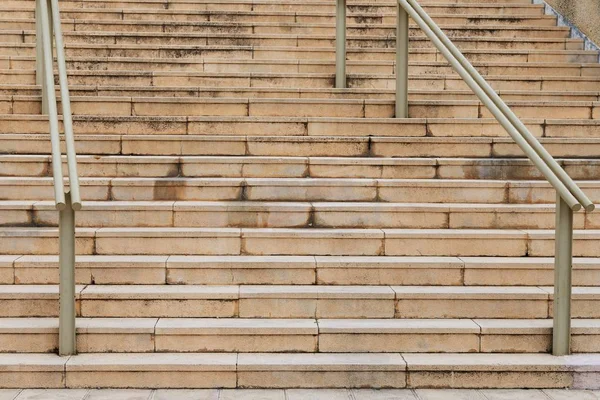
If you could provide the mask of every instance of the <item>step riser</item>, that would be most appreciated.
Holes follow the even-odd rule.
[[[436,178],[445,179],[510,180],[544,180],[535,167],[526,165],[481,165],[463,164],[434,166],[397,165],[378,164],[376,159],[369,165],[344,164],[342,160],[338,164],[313,162],[301,159],[294,162],[277,165],[262,164],[258,162],[250,164],[232,162],[229,166],[216,162],[182,162],[174,161],[170,163],[152,161],[122,164],[108,160],[104,163],[78,161],[78,171],[79,177],[129,178],[140,177],[166,178],[170,177],[211,178],[333,178],[354,179],[358,178],[383,179],[429,179]],[[25,161],[12,162],[1,160],[2,170],[0,176],[13,177],[51,177],[50,161],[45,162]],[[562,168],[575,180],[600,180],[600,166],[567,165]],[[64,170],[66,175],[66,164]]]
[[[180,36],[173,34],[148,33],[141,35],[124,32],[117,36],[109,33],[80,34],[76,32],[64,32],[66,46],[73,44],[138,45],[152,46],[165,45],[212,46],[226,45],[243,46],[278,46],[315,48],[320,47],[333,48],[336,41],[332,38],[308,38],[304,36],[269,38],[260,35],[238,34],[234,35],[222,34],[199,34]],[[578,39],[534,39],[530,41],[526,39],[512,40],[495,37],[494,39],[461,37],[457,37],[452,40],[461,50],[477,49],[486,50],[584,50],[583,42]],[[350,36],[347,41],[348,48],[363,48],[368,49],[379,48],[395,48],[395,39],[384,39],[362,38],[355,36]],[[35,36],[29,30],[18,34],[0,33],[1,43],[35,43]],[[409,45],[411,49],[435,49],[434,45],[427,38],[419,37],[412,37]]]
[[[166,47],[149,47],[144,49],[128,46],[109,46],[105,45],[94,47],[66,47],[67,67],[75,69],[74,65],[81,65],[87,67],[78,69],[91,69],[88,65],[78,60],[73,60],[74,57],[86,58],[113,57],[153,58],[171,62],[171,66],[176,67],[177,60],[186,59],[203,60],[232,59],[279,60],[284,59],[307,60],[323,60],[334,61],[335,57],[333,49],[299,49],[290,47],[281,49],[264,47],[252,49],[237,48],[223,49],[204,49],[180,47],[175,49]],[[481,51],[475,52],[464,51],[466,57],[474,63],[493,62],[502,62],[539,63],[544,62],[567,63],[587,63],[592,64],[598,62],[598,55],[590,53],[574,53],[570,52],[562,54],[558,51],[543,53],[531,53],[515,50],[511,52],[506,51],[501,53]],[[0,52],[3,56],[0,60],[3,69],[18,69],[22,66],[31,70],[35,51],[32,47],[20,45],[13,46],[0,44]],[[365,51],[353,49],[347,49],[348,68],[352,66],[352,61],[386,61],[393,62],[395,58],[395,52],[385,49]],[[409,56],[410,62],[424,62],[445,61],[442,55],[425,49],[415,49]],[[109,69],[113,69],[120,64],[112,63]],[[101,59],[89,61],[94,62],[107,61]],[[152,68],[157,68],[156,63]]]
[[[553,239],[540,234],[515,231],[503,238],[494,238],[484,234],[459,235],[447,237],[424,233],[411,235],[402,230],[399,236],[388,230],[367,230],[355,235],[345,235],[336,230],[334,235],[300,233],[295,236],[293,234],[243,231],[241,239],[238,230],[232,229],[223,236],[212,233],[184,233],[178,236],[156,237],[142,233],[130,237],[117,233],[98,231],[95,238],[93,231],[79,235],[76,241],[77,255],[165,255],[298,255],[411,256],[495,256],[521,257],[526,256],[547,257],[555,255]],[[0,238],[0,249],[3,254],[58,254],[58,240],[55,230],[46,236],[23,237],[9,232]],[[577,257],[600,257],[600,250],[593,236],[581,234],[574,239],[573,255]]]
[[[117,21],[89,21],[75,22],[63,21],[62,25],[64,32],[94,32],[98,31],[125,32],[205,33],[270,34],[331,35],[335,34],[335,28],[332,22],[319,20],[315,21],[311,18],[296,22],[292,16],[289,21],[284,21],[280,23],[271,22],[272,18],[249,21],[242,18],[232,23],[229,15],[222,19],[217,21],[195,23],[191,22],[168,23],[135,21],[121,23]],[[561,38],[565,39],[569,37],[568,29],[551,26],[544,26],[528,29],[524,27],[514,28],[510,26],[502,27],[491,26],[487,29],[467,26],[458,28],[451,26],[447,26],[445,32],[450,37],[474,37],[489,38],[493,37],[510,38]],[[360,25],[348,26],[348,35],[377,35],[390,36],[395,33],[395,25],[390,24],[380,27],[362,27]],[[21,21],[0,21],[0,30],[11,30],[30,31],[35,30],[35,24],[32,19]],[[415,36],[421,34],[418,26],[411,26],[411,35]],[[381,20],[367,22],[378,24]]]
[[[437,299],[427,299],[411,298],[395,300],[391,299],[339,299],[255,298],[235,300],[212,299],[142,299],[136,300],[90,299],[77,301],[77,316],[89,318],[155,318],[159,317],[176,318],[306,318],[336,319],[340,318],[361,319],[370,318],[383,319],[387,318],[416,319],[423,318],[432,319],[485,318],[542,319],[552,318],[552,302],[545,298],[531,299],[486,299],[450,298],[441,296]],[[3,307],[0,317],[58,317],[58,299],[16,299],[14,300],[2,300]],[[573,301],[573,318],[599,318],[598,299],[577,299],[576,295]],[[186,351],[206,351],[206,349],[190,349]],[[338,345],[344,346],[343,341],[338,341]],[[176,351],[173,347],[168,351]]]
[[[493,209],[487,212],[458,211],[454,212],[432,211],[407,211],[403,212],[383,211],[327,211],[323,210],[287,212],[269,211],[241,211],[237,212],[213,209],[181,211],[163,210],[131,211],[113,210],[109,208],[105,211],[82,211],[78,213],[77,227],[198,227],[301,228],[391,228],[416,229],[554,229],[556,215],[552,209],[545,212],[533,212],[529,210],[506,212],[499,212]],[[0,210],[0,226],[58,226],[58,216],[56,211]],[[574,229],[600,229],[600,218],[595,214],[576,214],[574,222]]]
[[[187,102],[183,99],[176,103],[171,101],[163,102],[156,98],[152,101],[142,99],[102,100],[73,98],[71,103],[73,115],[89,115],[90,110],[94,110],[94,115],[119,116],[219,116],[280,117],[322,117],[345,118],[395,118],[395,106],[392,102],[380,101],[384,104],[366,104],[359,100],[351,100],[320,103],[318,99],[305,102],[300,99],[286,103],[279,103],[275,108],[276,101],[264,99],[248,100],[241,99],[237,101],[230,99],[219,101],[203,100]],[[564,103],[546,106],[533,104],[529,105],[513,105],[511,108],[516,115],[521,118],[600,119],[600,104],[584,103],[580,105]],[[482,105],[473,102],[468,104],[454,105],[409,104],[409,118],[483,118],[490,119],[494,116]],[[33,115],[41,113],[41,102],[12,99],[0,100],[0,113],[10,115]]]
[[[554,189],[547,184],[540,185],[529,182],[500,182],[482,186],[477,184],[451,185],[425,185],[421,187],[406,182],[402,183],[367,181],[344,185],[332,185],[327,183],[308,185],[281,184],[277,183],[260,185],[247,180],[245,184],[242,179],[231,182],[189,182],[184,184],[176,182],[162,184],[144,183],[114,179],[112,181],[83,183],[83,200],[92,201],[234,201],[238,200],[257,201],[335,201],[339,202],[352,201],[371,202],[375,201],[405,203],[473,203],[496,204],[554,204],[556,199]],[[14,200],[21,201],[24,197],[30,200],[53,200],[52,182],[47,180],[44,182],[15,186],[10,182],[2,190],[0,200]],[[586,185],[584,189],[593,202],[600,202],[600,188]]]
[[[435,333],[374,334],[350,332],[346,333],[286,334],[284,331],[265,335],[240,332],[236,334],[197,334],[119,333],[93,333],[79,332],[77,336],[77,353],[140,353],[155,352],[159,353],[208,352],[254,352],[275,353],[279,352],[306,353],[395,353],[399,352],[412,353],[515,353],[548,353],[551,349],[552,339],[549,328],[545,333],[532,334],[528,333],[519,334]],[[52,333],[28,333],[0,334],[0,353],[54,353],[58,347],[58,332]],[[597,335],[580,335],[574,334],[572,338],[572,353],[593,353],[600,352]]]
[[[74,22],[76,28],[81,21],[126,22],[140,22],[144,21],[169,23],[174,22],[270,22],[288,23],[331,24],[335,22],[335,16],[334,9],[319,13],[295,10],[295,12],[283,11],[276,13],[256,10],[250,11],[226,12],[222,10],[209,12],[196,11],[187,13],[165,12],[156,11],[150,12],[127,10],[104,11],[96,10],[92,12],[80,10],[73,11],[71,8],[62,6],[61,11],[61,17],[63,24],[68,26]],[[431,14],[438,25],[480,26],[539,27],[556,27],[556,19],[548,16],[527,16],[463,15],[439,15]],[[350,8],[347,19],[350,24],[376,24],[394,25],[396,16],[395,10],[367,11],[357,11]],[[34,10],[3,10],[3,19],[20,20],[34,19],[35,15]],[[22,23],[23,29],[28,29],[30,24]]]
[[[236,60],[226,61],[206,59],[172,63],[167,58],[154,61],[107,61],[102,59],[91,61],[71,61],[67,63],[67,68],[72,70],[87,71],[135,71],[170,72],[185,72],[233,74],[245,73],[330,74],[335,72],[335,66],[333,62],[308,61],[299,63],[295,62],[289,63],[280,60],[269,62],[247,60],[242,62]],[[545,66],[537,64],[530,66],[526,63],[518,65],[474,65],[482,75],[500,76],[505,75],[513,77],[517,76],[576,77],[582,76],[587,77],[600,76],[600,69],[594,64],[590,66],[571,65],[553,66]],[[351,62],[347,63],[348,74],[368,74],[391,75],[395,73],[392,61],[379,61],[368,64],[358,64]],[[416,65],[409,65],[409,75],[454,75],[453,67],[442,65]],[[35,60],[8,59],[0,61],[0,68],[7,70],[22,71],[35,69]]]

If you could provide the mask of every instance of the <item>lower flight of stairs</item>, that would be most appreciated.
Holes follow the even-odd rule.
[[[552,357],[555,192],[417,28],[410,27],[409,119],[394,119],[396,2],[384,0],[348,1],[348,89],[335,89],[334,1],[325,0],[60,0],[84,209],[77,213],[76,270],[77,355],[58,357],[58,216],[54,208],[47,118],[41,115],[41,95],[35,79],[34,0],[5,0],[0,6],[0,387],[234,388],[353,387],[390,388],[600,388],[600,213],[575,213],[571,356]],[[597,52],[588,50],[530,0],[440,0],[420,2],[554,157],[596,203],[600,203],[600,71]]]

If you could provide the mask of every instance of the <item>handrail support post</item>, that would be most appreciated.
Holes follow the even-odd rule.
[[[409,38],[409,22],[408,13],[398,2],[397,7],[397,21],[396,44],[396,93],[395,118],[408,118],[408,62],[409,52],[408,48]]]
[[[75,211],[73,210],[70,193],[65,193],[65,199],[66,207],[59,211],[59,271],[60,297],[59,301],[60,305],[59,314],[59,355],[64,356],[72,355],[76,354],[76,330],[75,323],[76,319],[75,302]]]
[[[36,0],[35,14],[36,22],[36,84],[41,86],[42,114],[47,114],[48,110],[47,103],[45,75],[43,60],[44,55],[43,54],[43,31],[42,18],[40,6],[40,2],[45,0]]]
[[[555,268],[553,308],[553,353],[556,357],[570,354],[571,331],[571,307],[572,285],[572,256],[573,234],[573,211],[563,199],[557,193],[556,210],[555,245]]]
[[[347,84],[346,71],[346,0],[336,0],[336,65],[335,88],[346,88]]]

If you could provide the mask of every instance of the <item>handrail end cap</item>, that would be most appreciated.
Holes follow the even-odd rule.
[[[55,206],[55,207],[58,211],[62,211],[66,209],[66,204],[63,202],[57,202]]]

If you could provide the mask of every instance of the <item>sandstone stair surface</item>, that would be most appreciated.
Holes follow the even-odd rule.
[[[335,89],[335,0],[60,0],[84,209],[77,213],[77,356],[58,357],[58,215],[54,208],[48,121],[41,113],[41,88],[35,84],[35,1],[4,0],[0,6],[0,387],[247,388],[342,387],[403,388],[600,388],[600,214],[580,212],[574,216],[572,356],[551,357],[553,312],[555,192],[423,34],[411,22],[409,58],[409,119],[394,119],[396,2],[388,0],[350,0],[348,4],[348,89]],[[529,0],[422,0],[427,11],[592,200],[600,204],[600,56]]]

